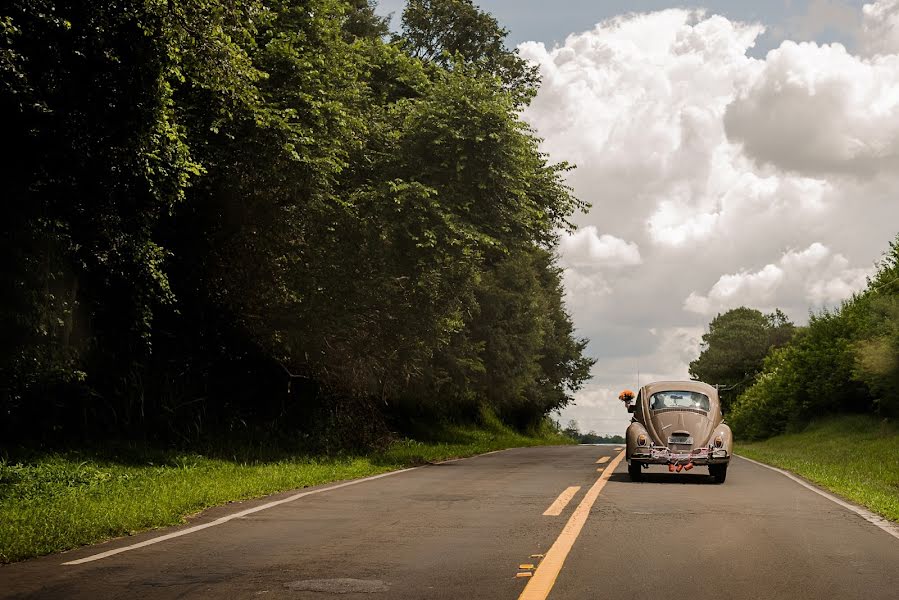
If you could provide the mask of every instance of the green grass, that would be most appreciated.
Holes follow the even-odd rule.
[[[782,435],[760,442],[738,444],[736,450],[738,454],[791,471],[849,500],[867,507],[871,510],[893,521],[899,521],[899,426],[869,416],[853,415],[833,418],[814,423],[800,433]]]
[[[337,458],[294,456],[273,460],[225,459],[201,455],[130,448],[124,455],[110,458],[110,451],[99,454],[74,452],[37,455],[20,462],[0,461],[0,562],[12,562],[162,526],[184,523],[186,517],[209,507],[281,491],[371,475],[420,464],[513,447],[573,443],[568,439],[547,429],[527,437],[510,430],[488,415],[481,427],[452,427],[439,432],[438,440],[425,443],[406,439],[394,443],[386,450],[369,455]]]

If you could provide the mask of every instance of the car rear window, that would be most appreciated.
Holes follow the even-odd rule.
[[[652,410],[681,408],[701,410],[708,412],[710,408],[710,402],[708,396],[699,392],[681,391],[664,391],[653,394],[650,399],[650,407]]]

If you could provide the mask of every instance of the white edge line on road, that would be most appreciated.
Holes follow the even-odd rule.
[[[762,467],[775,471],[789,478],[802,486],[839,505],[855,513],[864,519],[896,538],[899,539],[899,527],[886,519],[866,509],[843,500],[840,498],[820,489],[798,476],[788,471],[739,455],[735,455],[741,459]]]
[[[124,552],[148,546],[222,524],[241,517],[297,500],[304,497],[390,476],[422,468],[417,466],[353,480],[330,486],[298,493],[283,499],[270,502],[228,515],[212,521],[178,530],[170,533],[130,545],[100,553],[83,558],[62,563],[64,566],[77,565],[102,559]],[[437,462],[431,464],[439,464],[459,461],[502,452],[509,449],[503,449],[480,454],[468,457],[464,457]]]
[[[515,447],[511,447],[513,448],[508,448],[497,450],[487,452],[471,456],[455,458],[440,461],[432,462],[426,464],[436,465],[449,463],[485,456],[507,451],[507,450],[518,449]]]
[[[413,467],[353,480],[322,488],[303,492],[275,501],[270,502],[228,515],[209,522],[182,529],[137,543],[75,560],[62,563],[62,565],[77,565],[102,559],[124,552],[144,547],[179,537],[208,528],[220,525],[235,519],[280,505],[294,501],[304,497],[341,488],[414,470],[421,467]]]

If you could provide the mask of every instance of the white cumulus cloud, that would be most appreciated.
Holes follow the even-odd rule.
[[[560,251],[568,306],[579,334],[591,339],[587,352],[598,358],[593,381],[577,396],[589,401],[566,412],[579,420],[596,417],[626,425],[628,417],[609,393],[633,385],[637,369],[644,380],[687,376],[687,365],[698,353],[698,340],[712,315],[740,304],[765,310],[780,308],[801,324],[810,310],[835,305],[865,285],[869,268],[899,230],[899,205],[895,193],[899,178],[899,58],[894,36],[897,1],[890,0],[859,9],[852,30],[860,39],[857,55],[841,46],[787,41],[761,59],[747,55],[766,26],[739,22],[698,10],[675,9],[620,16],[575,33],[555,48],[531,41],[518,47],[521,55],[539,68],[543,87],[522,116],[536,129],[550,158],[578,164],[567,180],[577,195],[594,206],[589,214],[575,217],[580,230],[562,240]],[[848,15],[846,2],[817,2],[804,26],[809,36]]]
[[[572,234],[564,236],[560,243],[559,249],[563,263],[572,265],[601,268],[606,267],[612,268],[637,265],[642,262],[638,245],[608,234],[599,234],[595,226],[590,225],[580,229]]]
[[[861,37],[862,49],[866,54],[875,56],[879,55],[894,54],[899,52],[899,0],[885,0],[869,4],[865,4],[862,9],[862,28]]]
[[[893,54],[867,58],[851,55],[841,44],[821,45],[788,41],[768,54],[763,67],[748,86],[742,89],[727,109],[725,120],[726,130],[731,140],[743,144],[748,155],[759,161],[786,170],[813,176],[831,173],[864,176],[899,167],[899,55]]]
[[[684,308],[689,311],[709,316],[740,306],[748,306],[769,310],[781,305],[791,308],[805,304],[815,307],[835,304],[865,287],[866,281],[872,270],[863,268],[853,268],[842,254],[835,254],[821,243],[813,243],[804,250],[784,252],[777,264],[768,264],[756,271],[744,271],[732,274],[722,275],[705,296],[692,291],[684,302]]]

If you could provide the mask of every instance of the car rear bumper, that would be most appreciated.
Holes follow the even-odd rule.
[[[699,448],[690,452],[673,452],[667,448],[661,447],[637,447],[628,459],[630,463],[653,464],[684,464],[691,463],[695,465],[721,464],[729,462],[730,455],[725,448]]]

